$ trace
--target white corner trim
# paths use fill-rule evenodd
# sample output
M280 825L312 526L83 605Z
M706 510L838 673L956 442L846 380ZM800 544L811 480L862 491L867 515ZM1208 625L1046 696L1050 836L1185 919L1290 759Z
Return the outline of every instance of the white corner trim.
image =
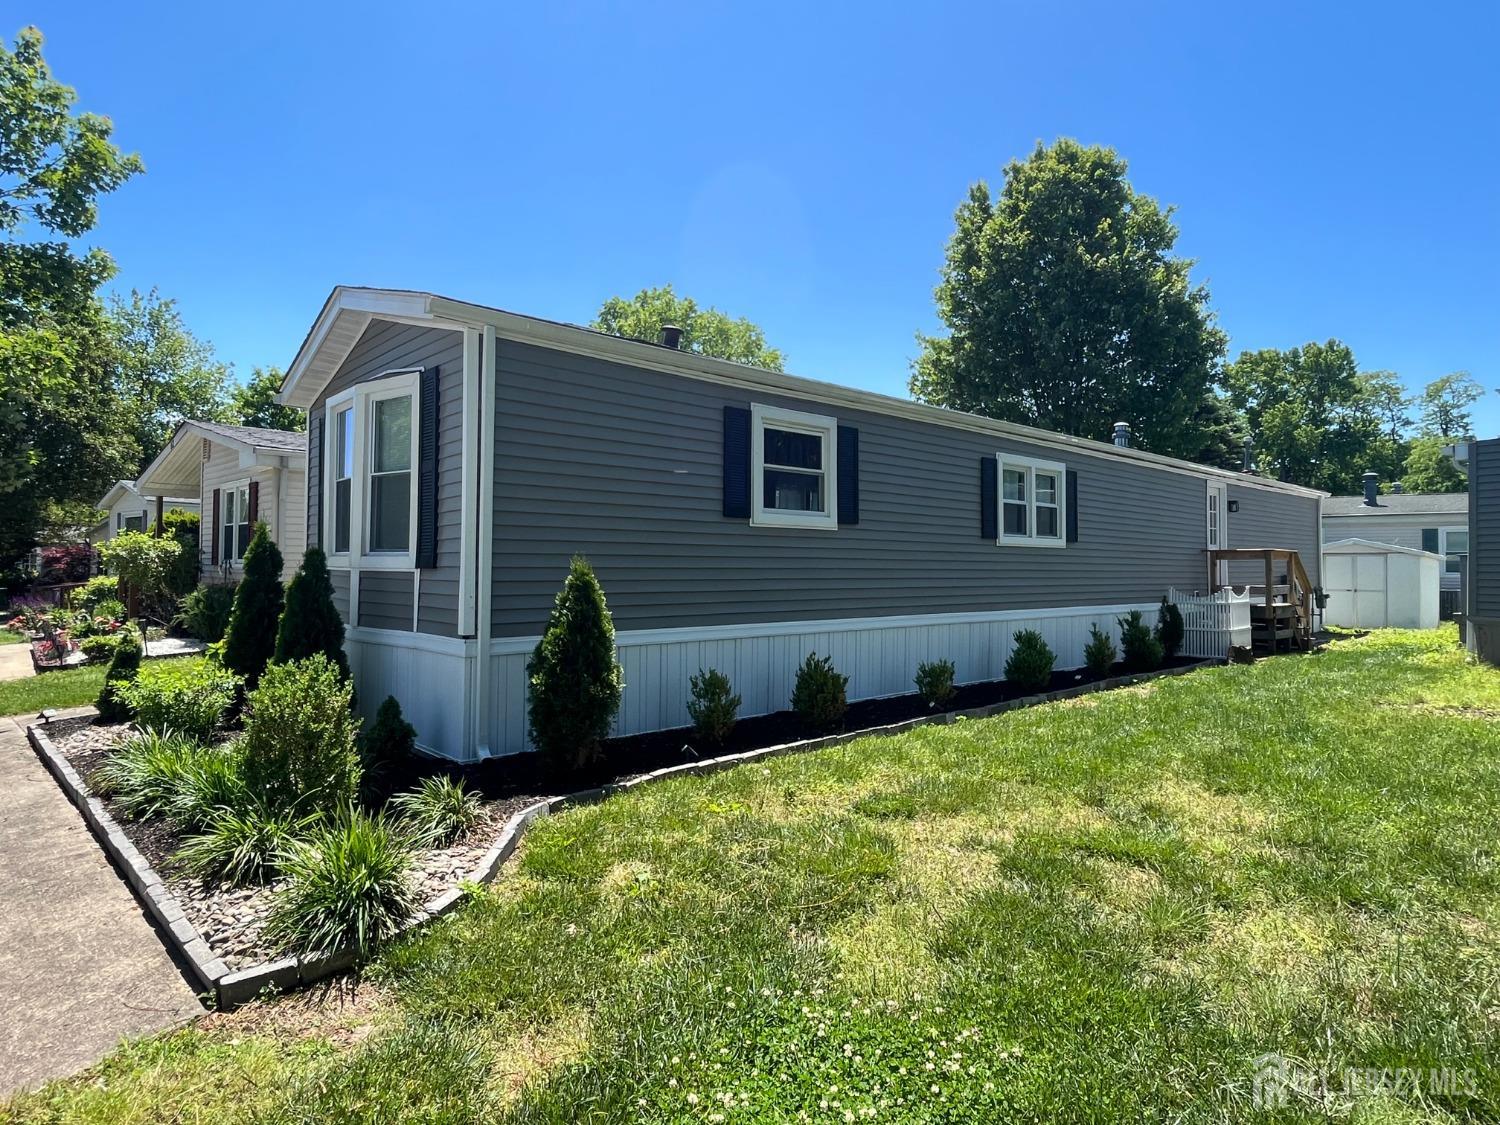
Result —
M477 513L470 512L469 517L478 516L476 625L475 638L478 652L474 696L476 702L472 710L475 718L474 753L479 758L491 757L490 732L491 694L489 690L494 572L494 514L497 357L496 352L497 336L493 324L483 328L480 375L479 443L479 501Z
M461 446L462 452L460 553L457 632L465 637L476 634L478 570L477 544L478 530L475 516L479 502L479 467L477 463L478 430L483 411L479 408L482 337L476 329L464 329L463 336L462 420Z

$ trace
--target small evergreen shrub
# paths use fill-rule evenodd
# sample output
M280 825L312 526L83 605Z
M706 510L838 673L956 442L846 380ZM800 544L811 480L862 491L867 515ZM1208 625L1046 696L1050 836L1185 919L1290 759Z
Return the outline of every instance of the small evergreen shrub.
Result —
M1180 609L1164 596L1161 603L1156 631L1156 636L1161 645L1165 659L1174 658L1182 648L1185 634L1185 624Z
M299 817L286 813L277 813L252 803L243 809L225 808L211 819L202 833L188 839L173 858L196 878L239 886L264 884L279 874L282 857L293 848L296 840L308 834L317 822L315 815Z
M819 658L814 652L809 654L797 671L791 703L792 708L806 725L815 731L831 731L840 724L847 709L846 692L848 677L836 671L830 657Z
M1122 660L1125 670L1131 672L1152 671L1161 665L1164 655L1162 645L1144 619L1140 610L1132 610L1125 617L1120 619Z
M444 776L425 778L415 789L399 794L391 799L390 805L413 840L422 847L438 847L446 845L474 826L478 821L481 809L478 796L466 791L463 782Z
M105 762L90 778L90 784L99 794L112 798L129 817L138 818L168 815L183 785L183 779L199 760L213 751L194 740L174 732L149 730L128 739L113 751Z
M356 746L356 720L351 711L351 687L334 664L320 654L306 660L269 666L247 701L244 744L244 782L251 798L272 810L343 807L355 797L360 781L360 764Z
M108 601L121 602L120 578L112 575L101 575L90 579L73 591L71 596L73 607L93 612L103 602Z
M378 709L374 721L360 733L358 744L362 770L361 783L366 799L373 802L382 799L388 792L386 786L387 778L414 755L416 748L416 730L403 716L399 702L392 696L387 696Z
M1106 677L1118 658L1116 647L1110 635L1100 629L1095 623L1091 628L1090 639L1084 649L1085 664L1088 671L1093 675L1100 678Z
M700 739L715 745L723 745L736 725L738 711L742 701L741 696L732 692L731 682L726 674L711 668L706 670L702 669L690 678L691 699L686 706L696 733Z
M155 661L142 668L132 682L119 688L118 692L143 727L161 730L169 729L194 739L208 740L234 699L239 684L235 676L202 658L175 658Z
M342 674L347 677L349 672L343 645L345 633L344 624L334 604L334 591L322 548L312 547L305 552L303 561L286 590L285 603L276 638L274 658L279 664L321 653L338 666Z
M613 625L601 586L587 561L582 556L573 558L569 574L557 596L545 630L528 665L530 737L553 771L565 774L583 769L599 760L602 743L619 708L623 687L622 671L616 659Z
M914 682L917 691L922 700L932 708L940 708L946 706L954 697L956 693L954 682L956 671L954 663L948 660L919 662Z
M1024 690L1033 691L1044 690L1050 683L1055 661L1055 655L1039 632L1029 629L1023 629L1014 634L1011 652L1005 664L1004 675L1006 680Z
M130 707L120 692L134 681L139 672L143 653L139 637L133 631L127 630L116 637L116 646L107 671L103 688L96 702L99 718L106 722L123 722L131 717Z
M191 636L211 644L222 640L227 630L234 603L236 586L232 584L213 584L197 586L182 601L179 613L174 623L187 632Z
M414 850L412 842L383 819L351 808L330 820L324 821L285 855L281 866L291 885L274 899L265 935L288 952L314 954L352 946L363 956L391 937L418 907L418 897L410 875Z
M227 628L223 656L224 665L244 679L247 689L255 686L273 656L284 599L280 575L284 561L264 522L257 522L243 561L243 575L235 593L233 607Z
M83 638L80 642L80 648L89 663L102 663L112 660L119 643L120 634L103 634Z

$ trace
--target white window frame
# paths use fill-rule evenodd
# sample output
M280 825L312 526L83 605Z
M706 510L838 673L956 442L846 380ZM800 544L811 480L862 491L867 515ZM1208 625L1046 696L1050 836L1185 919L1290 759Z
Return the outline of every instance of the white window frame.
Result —
M322 498L325 553L330 565L347 567L355 543L356 513L356 491L359 475L359 430L355 391L351 389L329 399L325 405L325 420L323 428L323 448L320 452L324 494ZM336 512L338 444L339 438L337 419L347 408L351 415L351 448L349 546L343 550L336 550Z
M751 434L751 525L836 531L838 527L837 418L759 404L752 404ZM764 504L764 429L768 427L820 437L822 445L823 511L806 512L767 508ZM795 470L810 473L814 470Z
M1448 537L1450 533L1457 532L1467 535L1470 529L1466 526L1439 527L1439 552L1443 557L1442 574L1458 574L1462 571L1448 571L1448 559L1455 554L1468 558L1469 553L1468 549L1462 552L1451 552L1448 548Z
M1064 463L1003 453L997 453L996 493L997 545L1049 548L1064 548L1067 544L1067 471ZM1005 530L1005 512L1004 483L1006 470L1026 472L1027 535L1007 534ZM1036 531L1037 493L1035 479L1038 472L1053 475L1056 481L1056 505L1058 516L1058 533L1057 537L1037 536Z
M354 473L350 489L350 552L341 553L328 552L330 566L346 569L415 569L418 513L418 489L420 438L420 369L400 369L386 372L326 400L324 407L324 448L320 453L326 464L329 450L336 452L335 414L351 403L354 410ZM374 450L373 431L376 401L410 396L412 403L408 548L396 551L370 551L368 544L369 521L367 508L370 492L368 485ZM330 549L334 541L334 508L335 478L332 471L322 472L323 539Z
M249 520L242 520L238 507L238 495L242 490L245 494L247 515L250 479L246 477L234 481L221 483L219 489L221 494L220 513L216 533L219 537L219 554L220 564L228 564L233 568L243 567L243 552L237 550L238 544L238 529L241 524L248 524ZM234 543L227 541L224 533L226 525L224 521L225 507L225 497L235 497L236 511ZM249 524L245 546L247 550L250 537L254 535L254 524Z

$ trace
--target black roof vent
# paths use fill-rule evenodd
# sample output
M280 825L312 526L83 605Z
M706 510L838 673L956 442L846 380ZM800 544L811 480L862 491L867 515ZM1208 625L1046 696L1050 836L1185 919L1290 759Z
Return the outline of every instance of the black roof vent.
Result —
M664 324L661 328L659 336L660 345L674 350L679 348L682 334L682 330L679 326Z

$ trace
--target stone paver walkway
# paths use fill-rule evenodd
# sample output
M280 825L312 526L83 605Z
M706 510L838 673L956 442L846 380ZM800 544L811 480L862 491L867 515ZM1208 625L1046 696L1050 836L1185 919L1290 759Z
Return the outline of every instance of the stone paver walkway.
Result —
M122 878L114 871L78 813L42 765L20 727L11 719L0 718L0 1097L92 1065L125 1037L145 1035L178 1025L203 1010Z

